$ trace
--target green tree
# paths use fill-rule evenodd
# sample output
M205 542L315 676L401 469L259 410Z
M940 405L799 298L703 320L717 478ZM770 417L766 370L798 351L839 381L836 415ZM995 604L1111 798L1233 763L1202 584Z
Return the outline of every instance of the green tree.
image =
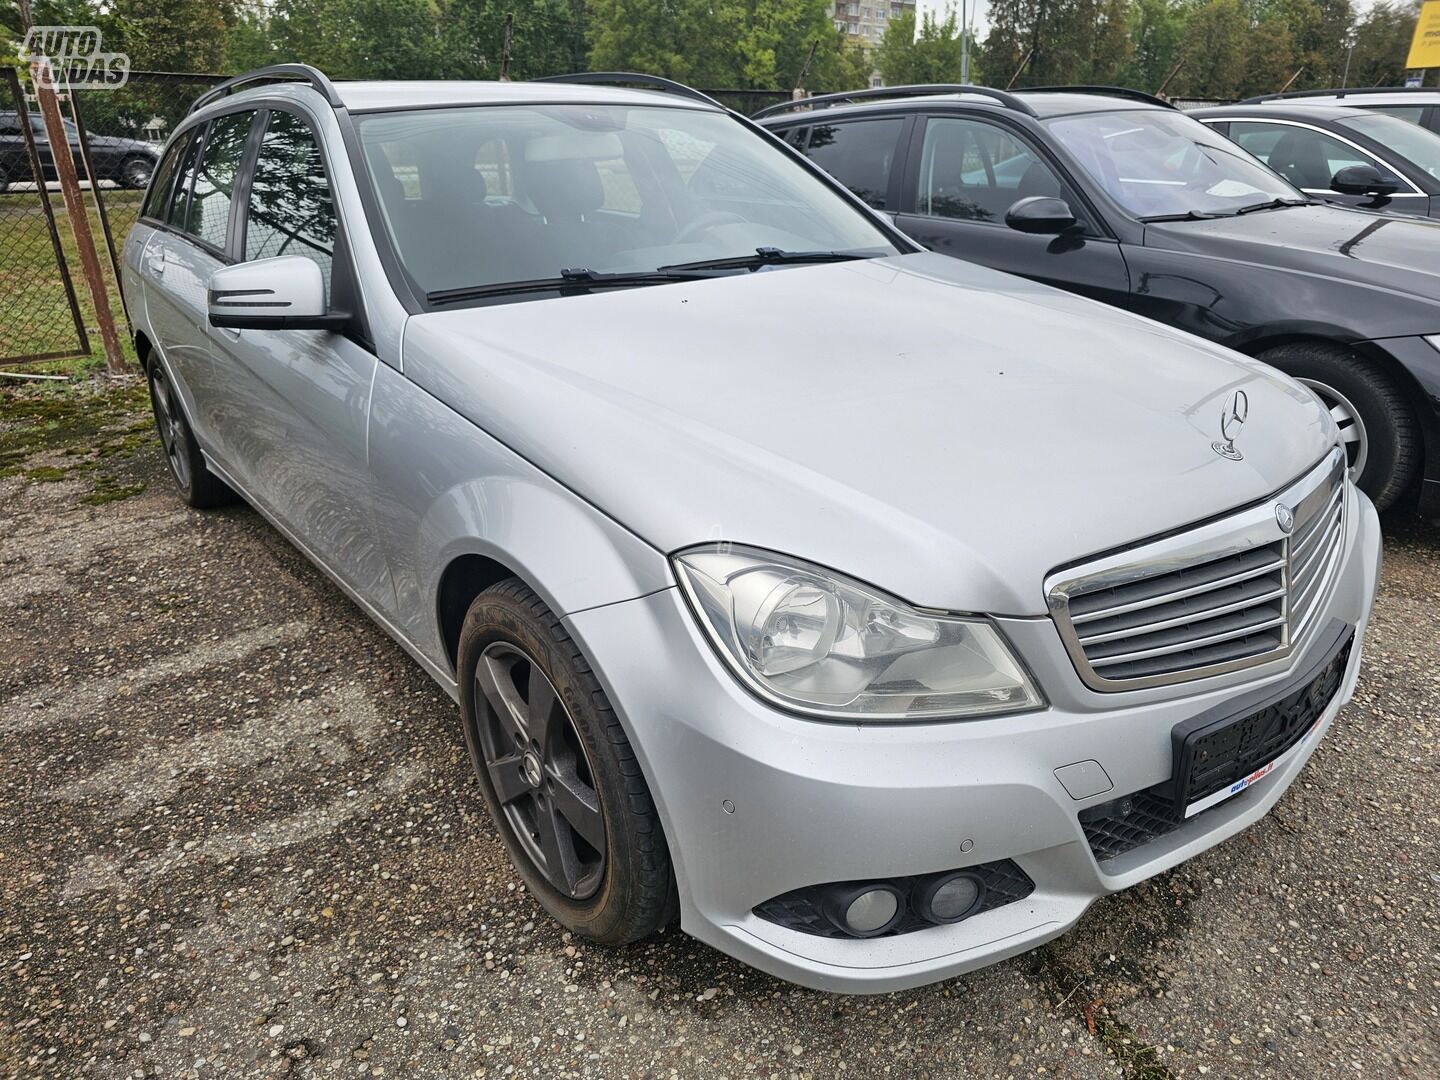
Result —
M917 32L915 13L908 11L890 21L874 54L875 65L887 86L922 83L952 83L960 81L962 50L961 30L955 10L950 8L943 19L938 19L930 12L926 13ZM976 62L972 58L970 78L973 83L979 80Z
M209 0L116 0L107 8L121 34L124 49L130 56L132 70L219 72L225 70L226 8Z
M1396 3L1380 3L1369 10L1356 26L1353 33L1354 49L1350 58L1349 85L1363 87L1401 84L1403 80L1405 65L1419 12L1419 4L1403 1Z
M1016 85L1110 82L1124 75L1135 47L1130 32L1131 0L992 0L990 8L991 31L985 42L987 60L996 80L1006 80L1024 65Z
M1174 83L1172 93L1180 96L1227 99L1235 97L1248 65L1247 37L1251 30L1249 15L1239 0L1206 0L1189 17L1181 47L1184 66Z
M1180 47L1185 31L1188 8L1171 0L1134 0L1130 14L1130 37L1133 47L1131 58L1118 77L1118 84L1154 93L1159 90L1169 76L1180 53Z

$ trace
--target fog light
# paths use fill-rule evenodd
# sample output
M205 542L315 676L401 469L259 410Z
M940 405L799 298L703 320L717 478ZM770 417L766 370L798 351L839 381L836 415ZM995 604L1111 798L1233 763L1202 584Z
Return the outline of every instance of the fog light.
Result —
M865 883L837 889L827 897L826 910L829 919L846 934L853 937L873 937L888 932L899 922L903 913L904 896L898 888L889 884Z
M938 876L918 885L912 895L916 914L929 921L937 923L953 923L963 919L977 908L983 896L984 886L980 879L973 874L961 872Z

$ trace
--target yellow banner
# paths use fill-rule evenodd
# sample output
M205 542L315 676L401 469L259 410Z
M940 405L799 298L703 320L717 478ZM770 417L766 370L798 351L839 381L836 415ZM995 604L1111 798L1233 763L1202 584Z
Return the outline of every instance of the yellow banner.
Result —
M1440 0L1427 0L1421 10L1406 65L1409 69L1420 69L1440 67Z

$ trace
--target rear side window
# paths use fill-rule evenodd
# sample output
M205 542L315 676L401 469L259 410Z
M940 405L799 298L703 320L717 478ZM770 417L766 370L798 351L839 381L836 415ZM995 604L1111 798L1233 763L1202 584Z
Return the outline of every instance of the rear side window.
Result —
M195 177L198 156L202 140L197 132L190 135L181 156L174 197L171 201L165 219L167 223L174 227L183 229L189 214L190 197Z
M233 190L254 114L250 111L221 116L212 122L206 135L188 207L184 229L210 246L222 249L226 246Z
M243 257L248 261L285 255L302 255L317 263L323 272L328 297L336 234L336 215L321 152L307 124L293 113L276 111L271 113L259 148L250 191Z
M142 207L141 216L162 219L181 156L187 148L190 138L187 133L178 138L168 149L154 173Z
M13 114L7 115L0 115L0 135L7 136L17 136L21 134L21 130L19 125L17 116Z
M903 118L896 117L813 125L803 151L818 165L872 207L886 210L889 181L903 125Z

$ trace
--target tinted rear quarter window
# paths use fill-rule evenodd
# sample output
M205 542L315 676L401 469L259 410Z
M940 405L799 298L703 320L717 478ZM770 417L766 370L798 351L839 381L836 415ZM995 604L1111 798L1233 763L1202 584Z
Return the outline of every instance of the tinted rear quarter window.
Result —
M189 134L179 137L168 149L154 173L142 207L141 216L159 219L163 217L180 159L189 144Z
M885 210L890 177L904 118L894 117L813 125L804 152L818 165L872 207Z
M175 228L183 228L188 215L191 189L194 181L198 155L202 141L197 130L189 135L183 152L174 197L170 202L168 211L165 217L166 222Z

